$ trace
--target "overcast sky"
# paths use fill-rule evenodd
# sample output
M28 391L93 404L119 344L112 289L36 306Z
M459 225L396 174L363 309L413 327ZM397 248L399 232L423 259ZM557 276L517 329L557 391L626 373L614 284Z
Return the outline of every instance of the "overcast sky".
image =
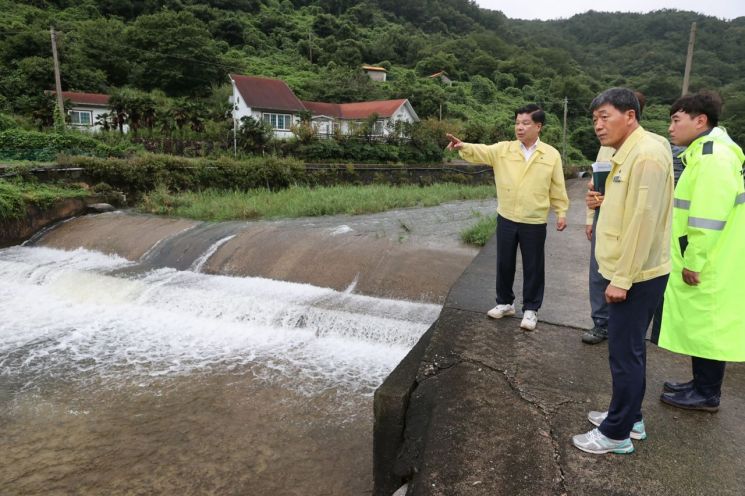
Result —
M731 19L745 15L745 3L741 0L607 0L600 2L596 0L475 0L480 7L493 10L501 10L508 18L529 19L549 19L568 18L576 14L591 10L607 12L647 12L669 8L698 12L711 16L727 19Z

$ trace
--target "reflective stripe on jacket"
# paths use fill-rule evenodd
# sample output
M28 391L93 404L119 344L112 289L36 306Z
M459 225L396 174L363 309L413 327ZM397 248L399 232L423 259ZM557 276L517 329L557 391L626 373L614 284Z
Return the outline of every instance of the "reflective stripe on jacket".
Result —
M674 352L723 361L745 361L745 313L742 307L742 296L745 291L745 188L742 175L743 153L722 128L714 128L710 133L695 140L682 155L685 167L675 191L672 233L672 270L664 298L663 316L659 345ZM682 279L683 268L699 273L700 284L690 287Z
M559 152L549 145L539 141L536 151L526 163L521 147L518 140L489 145L464 143L459 156L472 163L484 163L493 166L498 202L497 212L503 217L515 222L534 224L547 223L549 207L553 208L558 217L565 217L569 206L569 202L565 186L561 158Z

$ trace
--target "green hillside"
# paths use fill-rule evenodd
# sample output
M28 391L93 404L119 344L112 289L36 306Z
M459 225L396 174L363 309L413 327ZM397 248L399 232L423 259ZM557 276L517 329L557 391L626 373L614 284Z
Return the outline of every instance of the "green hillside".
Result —
M42 92L54 87L49 30L51 24L58 31L63 90L134 94L161 109L143 126L155 131L190 125L191 130L222 133L229 72L284 78L301 99L336 102L408 97L421 118L442 118L467 140L484 142L511 137L512 109L535 100L550 112L545 141L560 145L563 98L569 98L570 160L580 162L593 156L597 147L586 109L594 94L612 85L625 85L645 92L650 101L645 126L664 134L668 105L679 95L691 21L699 24L690 89L717 89L725 96L725 124L735 139L745 145L745 60L741 55L745 40L745 17L728 22L683 11L664 10L646 14L614 14L590 12L561 21L512 21L499 12L488 11L467 0L369 0L361 2L342 0L150 0L18 1L0 0L3 19L0 29L0 111L30 125L51 125L50 101ZM363 63L382 65L389 69L389 82L372 83L359 69ZM443 69L456 83L449 87L426 76Z

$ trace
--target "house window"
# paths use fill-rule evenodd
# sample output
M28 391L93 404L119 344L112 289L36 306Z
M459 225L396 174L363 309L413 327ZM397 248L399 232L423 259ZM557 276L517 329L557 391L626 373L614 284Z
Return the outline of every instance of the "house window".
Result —
M290 130L292 122L292 116L288 114L283 114L263 113L263 120L270 125L273 129L278 130Z
M72 125L83 126L92 126L92 111L83 111L71 110L71 121Z
M385 121L381 120L377 120L374 125L374 134L377 135L383 135L384 131Z

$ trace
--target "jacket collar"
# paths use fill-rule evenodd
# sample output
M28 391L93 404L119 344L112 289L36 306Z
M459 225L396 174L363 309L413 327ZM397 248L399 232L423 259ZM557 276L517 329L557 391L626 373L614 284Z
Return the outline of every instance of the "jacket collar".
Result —
M679 155L687 159L695 150L703 145L707 141L714 141L729 148L739 159L741 162L745 160L745 154L743 154L743 150L731 139L724 128L720 126L713 128L707 132L700 135Z
M625 162L629 154L643 137L646 131L640 124L626 139L622 145L612 157L611 161L616 164L621 164Z
M531 157L531 162L536 155L536 153L545 154L547 151L547 145L539 138L536 143L536 149L534 153ZM522 149L521 145L522 143L518 140L514 140L510 142L509 148L510 152L520 153L522 156Z

